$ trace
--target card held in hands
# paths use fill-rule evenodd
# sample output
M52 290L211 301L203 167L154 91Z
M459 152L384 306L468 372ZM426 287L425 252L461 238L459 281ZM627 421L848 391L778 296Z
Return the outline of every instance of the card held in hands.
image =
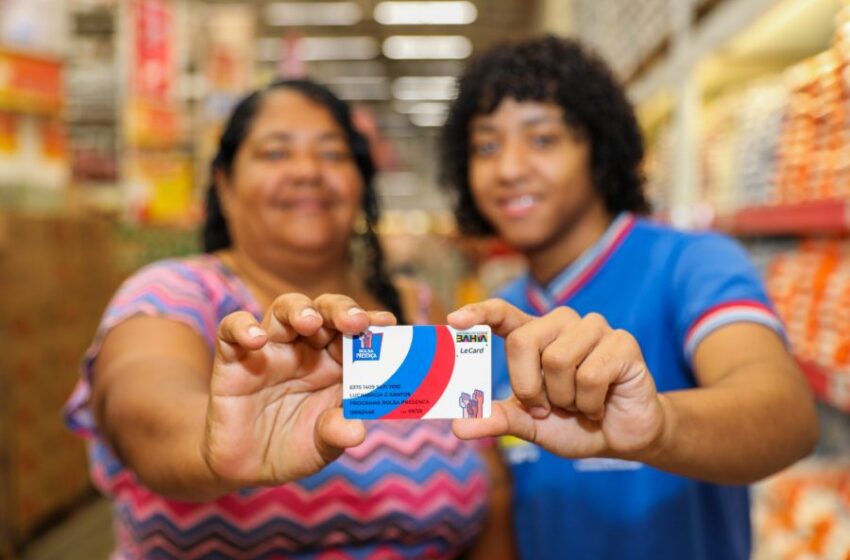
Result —
M343 340L343 407L345 419L444 419L489 417L491 412L491 331L489 326L477 326L461 331L445 326L373 326L358 336L345 336Z

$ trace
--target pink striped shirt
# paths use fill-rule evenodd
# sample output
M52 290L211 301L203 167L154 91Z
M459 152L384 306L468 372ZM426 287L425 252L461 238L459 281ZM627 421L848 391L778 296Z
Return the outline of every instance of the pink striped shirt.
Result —
M208 503L190 503L166 499L151 492L114 455L97 432L90 407L91 375L104 336L119 323L135 315L161 316L190 326L205 340L212 354L218 322L228 313L246 309L261 319L262 311L239 278L228 271L215 256L207 255L184 259L163 261L147 266L125 282L108 307L94 341L83 362L82 378L66 406L66 420L71 429L89 439L91 473L96 486L114 500L118 558L452 558L467 548L483 527L489 485L485 466L474 444L455 439L447 422L369 422L366 441L317 474L301 481L273 488L247 489Z

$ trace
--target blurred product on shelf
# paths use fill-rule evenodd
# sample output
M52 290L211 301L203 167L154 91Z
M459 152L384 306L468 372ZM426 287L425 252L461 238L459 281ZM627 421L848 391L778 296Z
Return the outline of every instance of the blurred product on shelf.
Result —
M803 240L797 249L781 251L774 256L765 268L766 284L777 311L785 322L789 341L819 397L850 413L850 244L846 240Z
M760 484L753 493L754 523L757 544L753 556L753 560L797 560L821 558L844 559L850 555L850 531L845 530L850 524L850 460L816 459L808 460Z
M850 33L850 7L846 7L837 16L837 33L830 49L787 68L782 74L762 78L721 94L702 108L698 134L700 182L695 198L696 204L707 203L717 217L729 215L742 208L783 205L850 197ZM672 123L665 123L657 133L647 160L647 171L652 189L657 196L655 206L662 211L668 209L674 179L671 173L676 150Z
M722 214L743 206L751 206L769 203L774 199L773 184L777 147L787 101L787 93L781 82L770 80L749 87L743 91L725 96L706 108L702 131L700 135L703 175L699 196L701 200L710 204L716 212Z
M57 420L64 400L78 378L78 363L110 294L118 286L111 261L109 223L99 218L31 214L4 212L0 216L0 285L6 297L0 298L0 329L3 347L0 357L0 540L19 545L58 512L70 507L91 490L84 448Z
M67 110L66 117L70 156L71 180L74 184L113 184L119 179L119 99L121 95L119 85L120 74L117 56L118 39L117 34L116 7L97 3L73 2L69 7L73 23L66 52L66 78Z
M110 296L123 278L150 261L197 252L199 237L194 229L140 227L97 216L7 211L0 213L0 289L10 297L0 298L0 331L4 345L0 357L0 559L8 548L18 548L55 516L73 507L92 491L83 443L69 433L57 419L65 399L78 378L79 362Z
M837 46L791 69L787 74L790 87L790 97L778 149L778 163L775 180L777 188L775 203L782 203L850 196L850 160L847 156L850 145L850 122L847 118L850 97L845 70L850 62L850 50Z
M18 52L0 47L0 68L4 69L0 82L0 199L7 204L20 204L40 200L42 194L60 189L68 180L68 162L62 115L64 101L62 89L63 67L60 61L47 56Z

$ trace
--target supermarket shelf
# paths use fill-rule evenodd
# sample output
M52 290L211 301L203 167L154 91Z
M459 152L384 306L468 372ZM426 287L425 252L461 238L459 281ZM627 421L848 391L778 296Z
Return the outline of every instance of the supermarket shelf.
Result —
M678 59L671 50L668 56L648 68L629 84L630 99L637 105L641 105L661 89L667 87L676 87L682 80L684 70L720 47L755 21L776 4L775 0L725 0L712 9L699 23L698 27L694 29L686 52Z
M850 372L837 374L820 365L806 361L800 361L800 366L810 385L816 397L820 400L842 411L850 413Z
M762 206L746 208L725 216L718 216L713 224L715 228L730 234L738 236L785 235L834 234L850 234L850 200L840 199L831 199L776 206Z
M841 0L723 0L714 3L691 31L689 46L678 60L671 49L654 64L643 64L644 71L635 75L628 81L630 97L636 105L641 106L666 89L675 89L686 76L686 69L699 67L700 88L705 92L710 92L730 83L739 83L765 73L772 73L823 50L828 42L834 28L834 16L841 6Z

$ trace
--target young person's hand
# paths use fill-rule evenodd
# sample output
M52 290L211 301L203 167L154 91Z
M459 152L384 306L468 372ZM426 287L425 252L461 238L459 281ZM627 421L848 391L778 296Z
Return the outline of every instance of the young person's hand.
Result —
M220 324L210 386L210 394L202 451L208 466L225 484L236 488L261 484L270 485L283 483L313 474L338 457L344 449L361 444L366 434L362 421L344 420L341 407L341 335L360 333L370 325L395 325L395 316L384 312L365 312L350 298L340 295L322 295L314 301L301 294L285 294L276 299L260 325L248 312L236 312L224 318Z
M505 337L505 348L513 394L507 401L494 402L492 415L489 419L455 420L453 427L457 436L466 439L510 434L535 443L557 455L572 458L599 456L638 458L651 451L663 436L665 425L665 405L656 388L636 340L626 331L612 329L601 315L591 314L582 317L568 307L561 307L542 317L534 318L502 300L493 299L466 306L450 314L447 321L455 328L464 329L477 324L489 324L495 334Z

